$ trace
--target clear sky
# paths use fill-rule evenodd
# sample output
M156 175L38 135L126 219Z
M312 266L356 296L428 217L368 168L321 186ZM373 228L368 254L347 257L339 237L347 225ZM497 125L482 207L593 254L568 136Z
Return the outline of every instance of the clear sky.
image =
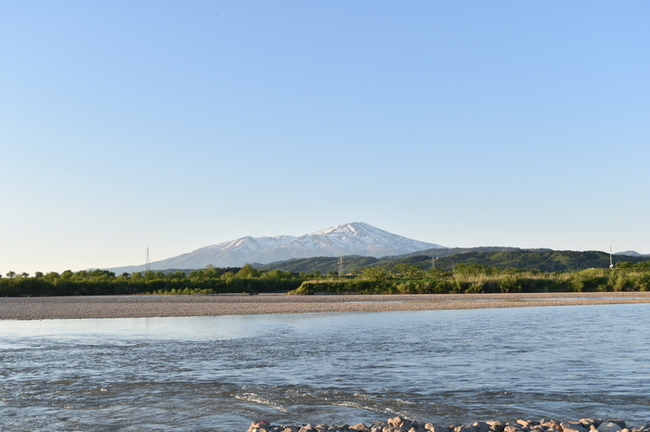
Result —
M143 264L148 246L152 262L243 236L299 235L359 220L396 234L451 247L496 246L582 250L633 250L650 254L650 168L650 2L644 1L305 1L69 1L1 1L0 7L0 273L73 270Z

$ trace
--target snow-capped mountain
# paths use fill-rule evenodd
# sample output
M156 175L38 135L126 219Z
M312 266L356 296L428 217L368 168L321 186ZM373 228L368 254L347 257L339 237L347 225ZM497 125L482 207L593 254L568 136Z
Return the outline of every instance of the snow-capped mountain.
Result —
M296 237L291 236L263 237L254 238L249 236L226 242L201 248L189 253L151 263L150 267L154 270L176 269L199 269L211 264L217 267L236 267L255 262L263 264L296 258L304 258L322 256L337 256L354 255L378 257L405 254L433 248L444 248L439 245L415 240L387 232L362 222L354 222ZM125 272L142 271L145 266L131 266L111 269L116 272Z

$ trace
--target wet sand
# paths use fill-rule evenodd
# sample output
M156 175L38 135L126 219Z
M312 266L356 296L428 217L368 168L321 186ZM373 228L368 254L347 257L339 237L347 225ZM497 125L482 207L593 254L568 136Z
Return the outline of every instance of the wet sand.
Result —
M650 292L604 293L551 293L519 294L395 295L333 295L289 296L280 294L236 295L116 296L0 298L0 320L80 319L89 318L123 318L238 315L282 313L315 313L405 311L459 309L526 307L636 303L650 303Z

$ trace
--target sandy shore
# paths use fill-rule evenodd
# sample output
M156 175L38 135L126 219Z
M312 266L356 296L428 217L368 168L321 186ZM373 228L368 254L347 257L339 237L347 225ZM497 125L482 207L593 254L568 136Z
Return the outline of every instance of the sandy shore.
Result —
M119 296L0 298L0 319L10 320L74 319L93 318L120 318L237 315L257 314L403 311L455 309L496 308L607 304L636 303L650 303L650 292L627 292L623 293L568 293L424 295L336 295L288 296L279 294L191 296L187 295L167 296Z

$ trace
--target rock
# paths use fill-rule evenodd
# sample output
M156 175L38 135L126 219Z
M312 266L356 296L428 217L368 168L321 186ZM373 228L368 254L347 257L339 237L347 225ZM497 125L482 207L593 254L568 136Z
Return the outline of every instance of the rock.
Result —
M487 421L486 424L490 427L490 431L493 432L503 432L505 427L505 423L500 421Z
M588 432L588 429L581 425L580 423L576 422L560 422L560 427L563 432Z
M387 421L389 426L397 427L401 427L404 425L405 421L406 420L402 417L398 415L398 416L388 419L388 421Z
M409 425L408 432L426 432L426 431L423 426L419 424L416 420L412 420ZM405 422L405 424L402 428L407 428L406 423L410 422Z
M622 426L616 423L609 421L600 424L596 429L600 432L617 432L622 430L623 428Z
M476 432L490 432L491 428L490 427L486 422L476 422L471 425L478 431Z
M557 431L561 430L560 429L560 423L554 420L548 419L544 419L540 421L540 426L548 430Z
M271 430L271 426L269 422L263 421L255 421L253 422L252 422L248 430L248 432L267 432Z
M399 426L399 428L405 430L403 431L407 431L412 428L413 421L408 419L403 419L403 422L401 426ZM417 425L417 422L416 423Z
M425 424L424 428L428 431L433 432L451 432L449 427L447 426L434 424L429 422Z
M588 418L584 418L578 421L585 427L588 428L593 425L596 429L603 421L602 419Z
M317 432L319 431L310 424L306 424L308 425L303 425L299 430L299 432Z
M518 419L515 423L519 424L521 427L526 428L530 428L539 424L538 422L529 421L529 420Z
M609 419L605 422L614 423L618 425L622 428L627 428L625 421L618 419Z
M454 432L479 432L474 425L461 425L455 428L454 427Z
M523 432L523 430L521 427L513 425L506 425L504 428L503 432Z
M349 427L350 430L354 430L358 431L365 432L369 431L369 428L362 422L357 424L356 424Z

